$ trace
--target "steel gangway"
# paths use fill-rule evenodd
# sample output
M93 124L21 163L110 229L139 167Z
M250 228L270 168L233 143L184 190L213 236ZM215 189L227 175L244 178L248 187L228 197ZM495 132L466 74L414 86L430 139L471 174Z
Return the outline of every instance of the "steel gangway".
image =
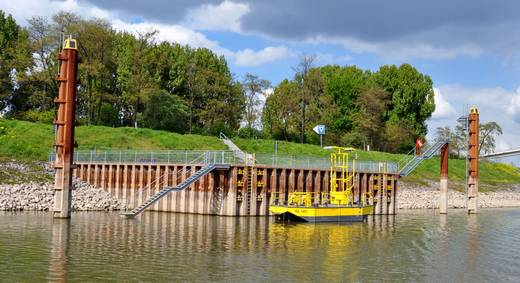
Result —
M162 198L169 194L171 192L178 192L186 189L192 184L212 171L216 169L227 169L231 168L229 164L208 164L188 177L188 178L179 184L173 187L166 186L143 203L129 212L124 212L120 214L123 216L129 218L133 218L141 213L147 208L151 206Z
M441 149L442 146L449 143L449 141L443 139L439 140L431 146L425 150L418 156L416 153L415 147L409 154L413 154L413 158L410 158L410 155L408 155L399 162L399 176L407 176L423 161L430 158Z

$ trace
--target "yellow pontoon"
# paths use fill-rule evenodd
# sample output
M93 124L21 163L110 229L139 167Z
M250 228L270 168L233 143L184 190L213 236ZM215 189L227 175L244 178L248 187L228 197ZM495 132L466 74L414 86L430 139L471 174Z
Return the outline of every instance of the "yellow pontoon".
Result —
M327 148L333 150L330 156L330 189L328 193L301 192L292 192L286 197L282 195L273 195L271 204L269 210L277 216L277 220L284 221L325 222L346 222L350 221L355 222L363 221L373 212L372 197L364 193L355 203L353 194L355 167L355 159L349 165L349 152L353 151L353 148L331 147Z

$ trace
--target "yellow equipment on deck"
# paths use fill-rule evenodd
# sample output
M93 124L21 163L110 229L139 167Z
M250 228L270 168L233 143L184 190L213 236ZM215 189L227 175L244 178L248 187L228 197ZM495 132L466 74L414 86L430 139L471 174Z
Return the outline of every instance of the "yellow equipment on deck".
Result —
M286 221L325 222L362 221L366 219L368 215L372 213L373 209L372 201L366 201L368 196L364 195L355 203L353 192L355 171L355 159L349 160L349 153L353 151L353 148L334 147L325 147L334 151L330 155L330 188L328 193L324 192L319 193L313 192L293 192L289 194L286 201L281 199L281 195L273 195L271 204L269 210L276 215L278 220Z

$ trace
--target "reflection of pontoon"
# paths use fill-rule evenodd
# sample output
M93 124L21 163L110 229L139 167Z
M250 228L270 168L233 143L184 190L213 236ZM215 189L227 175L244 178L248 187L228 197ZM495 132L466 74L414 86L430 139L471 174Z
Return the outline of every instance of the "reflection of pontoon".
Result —
M353 193L354 181L355 160L352 160L352 165L350 171L348 152L352 151L352 148L328 147L333 150L330 156L330 190L328 193L304 192L293 192L289 194L287 200L281 199L275 196L274 201L270 206L270 211L277 216L277 220L286 221L325 222L335 222L364 221L373 210L372 196L365 194L362 195L360 200L355 201Z

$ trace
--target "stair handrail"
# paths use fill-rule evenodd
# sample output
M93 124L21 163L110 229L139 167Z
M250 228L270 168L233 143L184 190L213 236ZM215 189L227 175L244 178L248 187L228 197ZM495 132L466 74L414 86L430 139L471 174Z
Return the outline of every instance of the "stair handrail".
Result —
M160 191L151 196L150 198L131 210L131 215L134 216L142 212L147 208L151 206L160 199L165 196L172 191L179 187L183 183L185 182L193 176L197 174L201 175L196 179L191 180L189 183L183 186L186 187L197 181L201 177L207 174L218 166L215 164L209 164L190 175L187 179L176 185L172 187L162 187ZM159 196L159 197L155 198L156 196L164 191L163 195ZM154 198L151 202L149 202L151 198Z
M412 160L416 157L416 149L415 147L412 149L407 153L399 160L397 164L399 172L400 171L402 167L403 168Z
M219 137L221 139L229 140L229 138L221 131L220 130Z
M150 189L158 184L162 189L162 184L164 184L164 178L166 174L164 173L154 180L151 183L146 186L139 189L133 195L140 196L142 192L143 197L146 193L148 193ZM177 171L175 178L177 184L181 174L186 171L185 168L181 168L183 169ZM127 204L124 211L128 211L128 205ZM169 172L168 175L172 175L176 172ZM138 206L138 205L134 204L131 204L136 206L131 209L132 210ZM139 199L138 201L135 197L135 203L136 201L139 205Z
M403 166L399 168L399 173L401 176L405 176L412 172L423 160L431 158L442 146L449 143L449 139L439 139L441 140L437 140L434 144L429 147L420 155L415 155L413 159L412 159Z

